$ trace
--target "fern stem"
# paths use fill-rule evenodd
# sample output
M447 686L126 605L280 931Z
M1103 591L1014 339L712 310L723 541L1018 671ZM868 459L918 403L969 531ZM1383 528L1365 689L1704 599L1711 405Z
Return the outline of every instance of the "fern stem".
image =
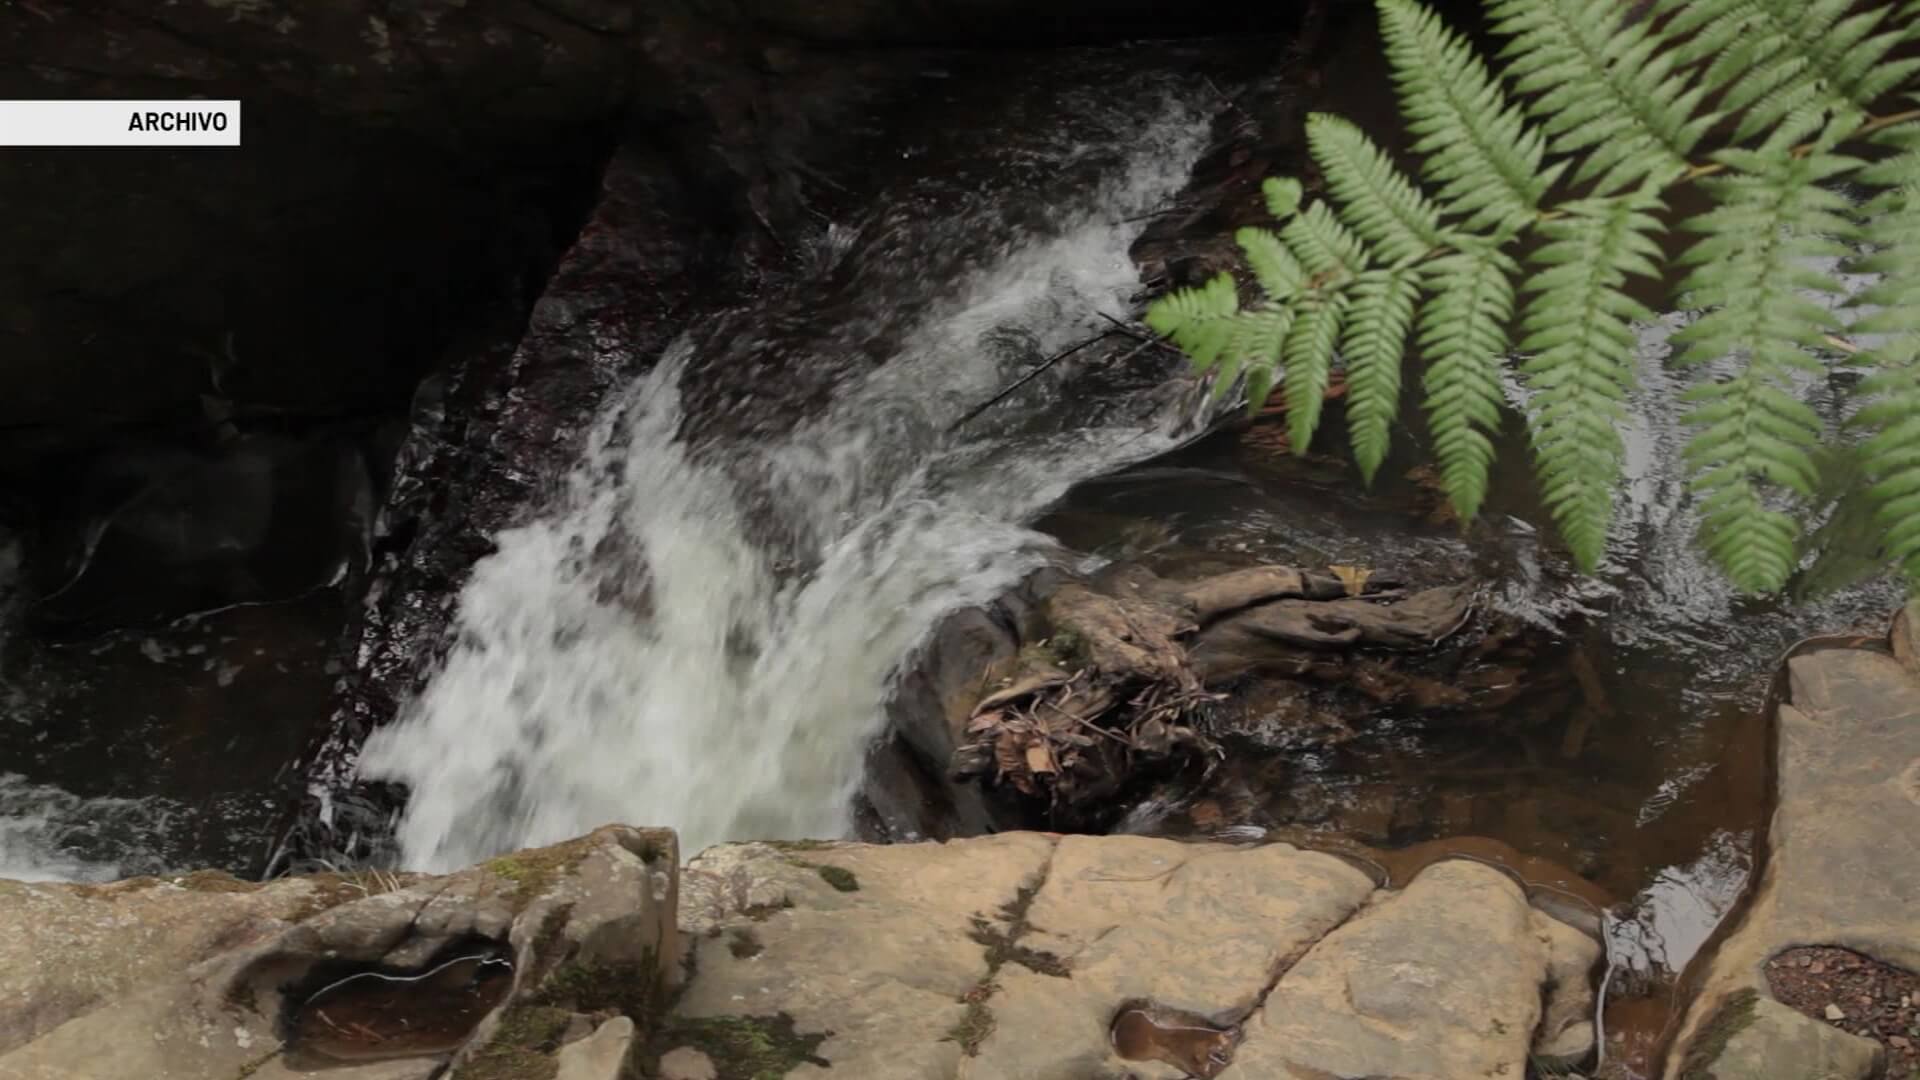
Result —
M1902 123L1920 119L1920 109L1913 109L1881 117L1870 118L1847 136L1849 141L1867 137L1880 130ZM1675 184L1684 183L1725 172L1728 167L1720 162L1691 167L1674 181ZM1792 157L1803 157L1815 149L1816 144L1809 142L1795 147L1789 152Z

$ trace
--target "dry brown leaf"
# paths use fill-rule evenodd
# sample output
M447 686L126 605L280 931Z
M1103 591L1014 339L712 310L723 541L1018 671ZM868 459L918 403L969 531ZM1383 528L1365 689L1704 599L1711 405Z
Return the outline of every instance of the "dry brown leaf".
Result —
M1349 596L1356 597L1361 595L1368 579L1373 571L1369 568L1344 565L1331 565L1327 569L1344 584Z
M974 707L974 713L978 714L995 709L999 706L1015 700L1067 682L1068 675L1058 672L1046 672L1026 676L1004 688L986 696Z
M1035 774L1052 774L1058 771L1049 746L1044 742L1034 742L1026 748L1025 759L1028 769Z
M994 746L994 755L997 769L1000 776L1016 775L1024 771L1023 739L1017 733L1003 732L996 740Z

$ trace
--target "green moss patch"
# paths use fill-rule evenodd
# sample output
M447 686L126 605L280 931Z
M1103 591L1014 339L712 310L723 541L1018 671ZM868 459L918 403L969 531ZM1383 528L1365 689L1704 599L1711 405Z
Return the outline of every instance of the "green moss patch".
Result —
M613 966L578 960L570 961L554 971L530 999L536 1004L585 1013L613 1010L632 1018L644 1029L662 1003L655 955L650 951L634 965Z
M841 841L810 839L797 840L767 841L767 845L783 852L808 852L833 849L841 846Z
M823 880L838 891L845 893L860 891L860 885L853 871L840 867L821 864L815 864L813 867Z
M1038 883L1020 887L1014 900L1002 906L999 912L1004 927L980 916L972 918L971 939L985 948L990 975L1008 963L1013 963L1039 974L1062 978L1071 977L1070 966L1066 960L1052 953L1021 945L1018 940L1033 929L1027 916L1038 891Z
M552 1080L557 1074L557 1061L553 1055L572 1019L572 1014L563 1008L517 1005L507 1010L489 1043L465 1061L453 1074L453 1080Z
M490 860L482 865L488 871L515 884L516 888L513 900L516 910L521 909L548 891L555 880L571 869L595 849L595 837L587 836L542 849L518 852Z
M702 1018L671 1018L666 1021L656 1045L664 1052L681 1046L690 1046L706 1054L713 1062L719 1076L730 1080L782 1080L793 1068L806 1063L829 1068L831 1063L817 1055L818 1048L833 1032L799 1033L790 1014L782 1013L771 1016L729 1016Z
M960 1019L947 1033L944 1040L958 1043L967 1057L977 1057L981 1047L997 1026L997 1020L988 1002L998 988L991 981L983 980L958 1000L966 1007Z
M845 868L798 858L788 855L785 860L791 865L815 871L820 877L836 890L845 893L857 892L861 888L856 873Z
M1730 995L1716 1010L1695 1036L1688 1049L1680 1073L1680 1080L1736 1080L1719 1076L1713 1070L1732 1038L1753 1023L1758 999L1758 991L1748 988Z

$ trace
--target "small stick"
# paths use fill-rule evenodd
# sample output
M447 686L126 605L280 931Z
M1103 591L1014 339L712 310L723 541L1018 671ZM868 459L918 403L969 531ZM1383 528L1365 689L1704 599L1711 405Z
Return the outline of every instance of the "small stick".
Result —
M1048 358L988 400L979 405L957 420L948 429L949 434L977 417L989 408L1003 400L1062 360L1110 336L1114 331L1105 331L1059 352Z

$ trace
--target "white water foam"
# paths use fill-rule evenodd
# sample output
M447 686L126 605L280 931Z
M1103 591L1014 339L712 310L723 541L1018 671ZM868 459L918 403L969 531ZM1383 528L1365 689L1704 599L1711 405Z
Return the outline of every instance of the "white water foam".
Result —
M1022 525L1076 481L1172 447L1177 416L1034 436L952 440L937 434L1004 383L1010 372L982 337L1017 329L1047 355L1097 330L1140 285L1127 249L1139 226L1122 224L1178 190L1200 150L1207 123L1193 108L1170 105L1162 119L1131 136L1131 161L1101 189L1056 212L1054 229L1010 242L994 265L936 287L945 298L904 331L897 354L780 443L701 455L674 436L682 420L678 386L692 347L683 341L603 419L556 512L499 536L497 552L479 564L460 598L454 645L444 667L398 721L368 740L361 774L406 782L412 792L398 834L406 866L436 871L617 821L677 827L687 853L726 839L840 836L896 669L944 613L994 597L1043 560L1052 543ZM740 477L753 477L799 553L763 550L749 527Z
M34 783L19 774L0 773L0 880L102 882L126 876L161 872L164 868L150 854L175 821L176 806L164 800L105 797L83 798L56 786Z

